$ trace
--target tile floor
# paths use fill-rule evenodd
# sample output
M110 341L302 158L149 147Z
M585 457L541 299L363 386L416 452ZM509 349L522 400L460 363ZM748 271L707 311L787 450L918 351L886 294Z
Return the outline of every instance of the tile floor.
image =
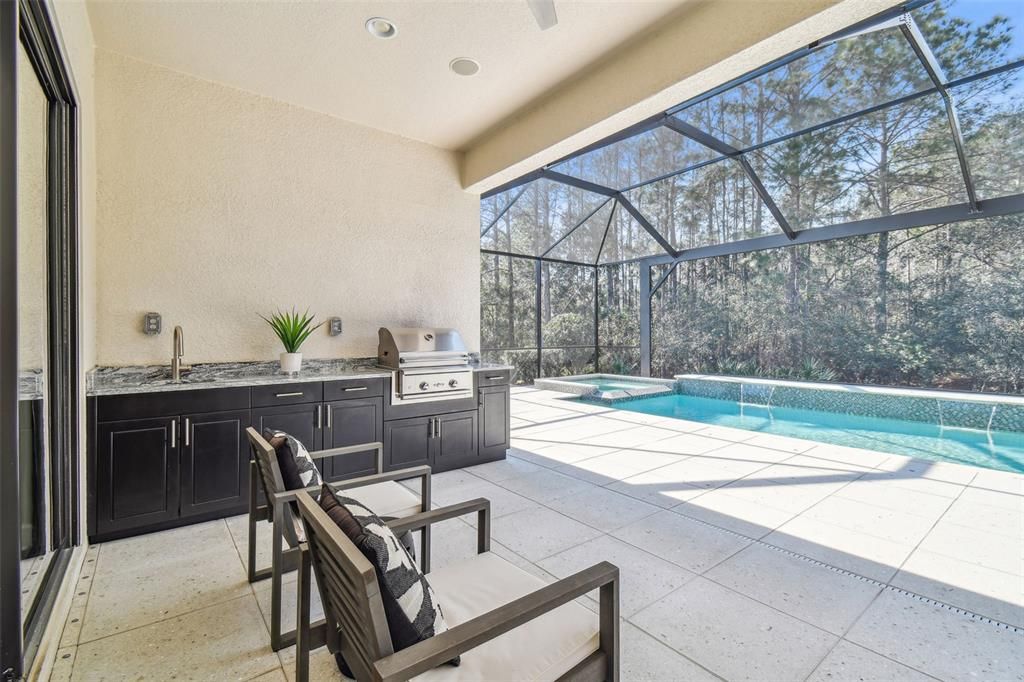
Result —
M578 404L555 393L519 387L513 391L513 449L506 460L433 477L437 505L478 497L493 501L493 551L552 581L600 560L610 560L622 569L622 680L1024 680L1024 476L917 460ZM238 517L92 547L63 635L53 680L139 679L280 680L293 678L293 651L272 652L268 645L269 583L249 586L244 575L245 522ZM453 519L435 530L434 565L455 561L475 551L475 532L467 521ZM322 649L314 657L314 679L341 679Z

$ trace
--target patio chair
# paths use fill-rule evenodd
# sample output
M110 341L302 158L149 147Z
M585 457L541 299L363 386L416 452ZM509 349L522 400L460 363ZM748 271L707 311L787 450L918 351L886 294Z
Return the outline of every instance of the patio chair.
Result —
M271 578L271 647L276 651L295 643L296 631L282 631L282 591L284 574L299 567L299 545L302 540L302 528L293 503L296 491L286 489L273 446L253 427L246 430L252 452L249 495L247 571L249 583ZM375 450L377 454L377 474L327 484L337 491L342 491L368 505L377 505L385 516L402 517L430 510L430 466L418 466L385 473L382 469L383 443L375 442L318 451L308 453L314 460ZM263 519L272 523L272 560L270 567L256 568L256 524ZM425 528L420 537L420 562L424 572L429 570L430 532ZM398 482L420 478L420 496L414 493ZM311 492L320 492L317 485Z
M310 649L326 645L332 654L340 653L358 681L391 682L413 678L432 681L540 679L618 681L619 670L619 570L605 561L549 585L490 551L490 501L481 498L386 522L396 534L472 513L478 514L477 556L440 569L427 576L450 629L394 652L375 567L311 496L302 490L295 498L307 539L301 546L298 589L296 681L308 682ZM310 625L311 568L316 580L326 618ZM596 614L573 600L599 588L600 614ZM460 655L459 667L445 664Z

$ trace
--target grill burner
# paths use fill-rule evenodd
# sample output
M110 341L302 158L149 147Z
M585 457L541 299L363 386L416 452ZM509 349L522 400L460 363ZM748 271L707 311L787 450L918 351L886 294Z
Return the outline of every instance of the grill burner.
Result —
M470 357L458 332L453 329L409 328L383 328L379 328L378 364L382 367L392 370L392 403L426 402L433 400L453 400L473 397L472 371L469 366Z

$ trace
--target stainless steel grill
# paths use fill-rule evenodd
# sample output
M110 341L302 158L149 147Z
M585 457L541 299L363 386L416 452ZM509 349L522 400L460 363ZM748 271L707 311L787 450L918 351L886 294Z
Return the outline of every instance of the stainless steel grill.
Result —
M403 403L472 398L472 371L469 366L470 357L458 332L453 329L411 328L379 328L378 365L393 371L392 384L392 403Z

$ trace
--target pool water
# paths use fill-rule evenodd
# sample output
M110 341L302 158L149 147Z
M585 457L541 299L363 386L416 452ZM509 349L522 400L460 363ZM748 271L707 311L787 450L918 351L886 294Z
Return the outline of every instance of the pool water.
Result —
M662 385L640 382L620 381L598 378L585 378L583 379L570 379L575 383L597 386L599 390L603 392L621 390L628 390L642 388L656 388Z
M1024 433L953 428L921 422L869 417L804 409L768 407L676 394L620 402L613 406L618 409L676 418L764 433L801 438L819 442L859 448L936 461L943 461L1007 471L1024 472Z

